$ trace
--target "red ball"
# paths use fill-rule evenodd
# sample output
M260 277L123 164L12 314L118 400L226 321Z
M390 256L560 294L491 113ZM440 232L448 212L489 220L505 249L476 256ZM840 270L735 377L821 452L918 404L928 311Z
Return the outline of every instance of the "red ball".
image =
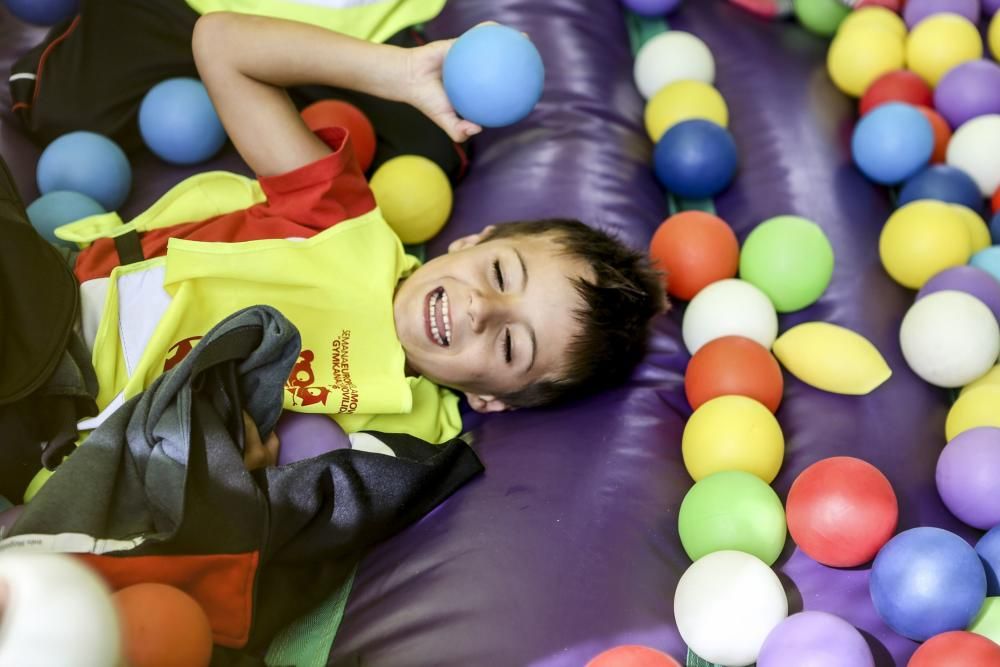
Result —
M679 663L669 656L657 650L637 645L623 645L603 652L589 661L585 667L680 667Z
M862 96L859 103L859 111L862 116L878 106L890 102L901 102L919 106L933 107L933 91L924 80L912 71L906 70L895 70L878 77L867 89Z
M931 163L945 163L946 159L947 148L952 135L952 131L946 120L937 111L925 106L918 106L918 108L925 117L930 121L934 136L934 147L931 159Z
M903 0L859 0L854 6L855 9L866 7L876 6L883 7L897 13L901 11L903 3Z
M700 348L690 360L685 375L685 391L691 407L696 409L709 400L724 395L743 395L762 403L773 413L779 408L783 391L783 378L779 364L770 352L756 341L740 336L724 336L711 341Z
M376 136L372 124L362 111L352 104L337 100L321 100L303 109L300 115L312 131L329 127L341 127L347 130L354 152L362 171L367 171L374 158L376 147Z
M213 642L212 630L205 612L194 598L179 589L161 583L142 583L123 588L113 595L122 625L123 654L129 667L208 667L211 661Z
M1000 645L981 635L963 631L951 631L932 637L919 647L907 663L908 667L1000 667Z
M669 294L684 300L690 300L704 287L716 281L734 277L737 273L739 262L739 245L735 235L726 222L716 216L700 211L686 211L674 215L664 221L654 234L650 244L650 255L659 268L665 272L665 285Z
M834 567L852 567L867 563L892 536L898 521L898 504L892 486L883 474L869 463L852 457L832 457L817 462L805 469L791 485L786 504L786 517L790 535L801 550L819 563Z
M995 215L1000 209L1000 186L997 190L993 195L991 201L991 210Z

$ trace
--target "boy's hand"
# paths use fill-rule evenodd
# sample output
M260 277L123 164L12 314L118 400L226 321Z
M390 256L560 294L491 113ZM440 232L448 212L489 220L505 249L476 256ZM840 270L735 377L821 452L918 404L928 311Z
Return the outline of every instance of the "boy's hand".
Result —
M280 445L277 434L273 431L268 437L266 442L262 441L256 424L245 411L243 415L244 427L244 463L247 470L252 471L260 468L273 466L277 465L278 452Z
M462 142L482 131L482 127L470 121L459 118L446 94L442 79L442 70L445 57L456 39L431 42L422 46L406 50L407 64L406 69L409 93L407 101L422 112L439 126L456 142Z

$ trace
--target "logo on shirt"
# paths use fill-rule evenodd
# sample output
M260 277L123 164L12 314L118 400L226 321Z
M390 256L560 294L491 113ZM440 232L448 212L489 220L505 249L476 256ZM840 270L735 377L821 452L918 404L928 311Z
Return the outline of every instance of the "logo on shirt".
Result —
M331 389L325 386L314 384L316 377L312 366L316 356L313 351L308 349L303 349L300 354L285 384L285 388L291 396L292 405L307 406L319 404L326 405Z
M196 341L200 340L203 336L193 336L182 340L174 344L168 351L167 356L164 362L163 371L164 373L170 370L181 362L192 350Z
M357 386L351 380L350 357L351 333L350 329L344 329L338 338L334 339L331 346L331 370L334 386L341 391L341 400L337 412L344 413L354 413L358 407L359 394Z

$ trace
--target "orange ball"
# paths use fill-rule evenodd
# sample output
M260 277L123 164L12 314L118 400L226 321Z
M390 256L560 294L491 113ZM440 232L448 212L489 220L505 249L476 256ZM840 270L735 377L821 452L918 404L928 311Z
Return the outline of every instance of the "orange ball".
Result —
M779 408L783 392L783 379L779 363L768 350L754 340L740 336L725 336L711 341L700 348L689 362L685 375L685 391L691 407L697 409L709 400L726 395L739 395L749 397L764 405L773 413Z
M946 120L936 111L924 106L918 106L918 108L929 121L933 130L934 140L934 146L931 158L931 163L944 163L946 159L947 148L952 135L952 131Z
M680 667L678 662L669 656L657 650L639 645L622 645L603 652L589 661L585 667Z
M735 277L739 264L739 245L735 235L726 222L716 216L700 211L686 211L671 216L662 223L653 236L650 245L650 255L659 268L666 272L665 285L669 294L684 300L690 300L702 289L713 282Z
M130 667L208 667L212 658L213 638L208 618L196 600L179 589L160 583L142 583L123 588L113 595L122 625L123 652Z
M334 127L341 127L347 130L354 152L362 171L367 171L373 161L376 149L376 135L372 124L363 112L354 105L338 100L320 100L302 110L301 116L309 128L314 132L321 128Z

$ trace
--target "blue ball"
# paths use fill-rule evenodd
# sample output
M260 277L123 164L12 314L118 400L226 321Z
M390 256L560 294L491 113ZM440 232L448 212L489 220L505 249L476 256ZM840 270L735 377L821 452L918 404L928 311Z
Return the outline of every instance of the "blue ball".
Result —
M52 191L35 200L26 210L30 221L37 231L49 242L75 248L74 244L57 239L54 234L55 228L90 216L106 213L105 209L96 201L87 195L69 191Z
M138 120L141 135L148 148L160 158L171 164L184 165L196 164L208 160L218 152L226 141L227 135L205 87L200 81L190 78L176 78L164 81L151 88L141 103Z
M974 254L969 261L969 265L979 268L989 273L998 280L1000 280L1000 245L993 245Z
M975 549L984 566L987 580L987 596L1000 596L1000 526L996 526L986 533L976 544Z
M515 29L499 25L485 25L471 29L458 38L447 54L443 67L443 81L446 92L455 110L464 118L485 127L498 127L513 124L528 115L541 97L544 80L544 66L540 55L529 39Z
M958 168L947 165L934 165L924 169L907 180L900 191L897 203L899 207L916 200L931 199L962 205L978 213L982 212L984 200L977 184L967 173Z
M79 0L4 0L5 4L13 15L25 22L43 26L51 26L69 19L79 12Z
M889 627L898 633L916 641L923 641L939 633L966 629L985 601L987 586L984 568L975 550L957 535L938 528L921 527L904 531L890 540L879 552L873 564L870 579L870 592L876 610Z
M735 142L726 129L710 121L699 119L693 119L676 124L665 133L656 145L653 157L655 174L663 186L672 193L683 198L698 199L711 197L722 191L732 182L738 167L738 157Z
M934 147L934 134L930 121L916 108L907 104L895 102L879 106L861 118L854 130L851 145L854 161L868 178L878 183L888 185L898 184L915 174L927 164L932 155Z
M36 175L39 190L43 195L60 189L82 193L97 201L108 211L116 210L123 204L131 188L132 174L129 162L124 152L116 143L100 134L80 131L63 135L52 142L43 152L37 164Z
M996 244L1000 243L1000 211L998 211L992 218L989 223L989 228L992 242Z

